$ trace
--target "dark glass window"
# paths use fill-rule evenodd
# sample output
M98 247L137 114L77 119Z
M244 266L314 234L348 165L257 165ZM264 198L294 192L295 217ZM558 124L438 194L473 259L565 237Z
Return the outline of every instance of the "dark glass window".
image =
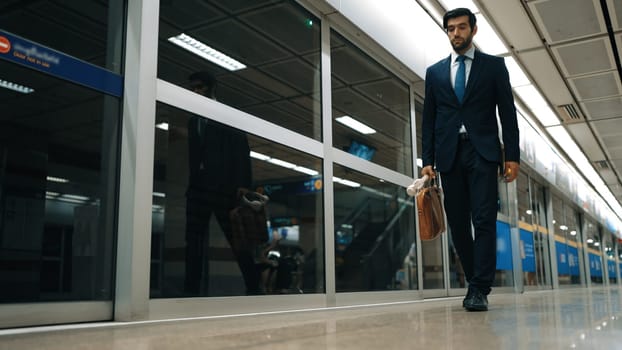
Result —
M121 73L123 64L123 57L122 53L124 32L125 12L125 0L43 0L39 1L5 0L0 3L0 29L78 58L82 60L105 68L116 73Z
M208 75L218 86L213 93L218 101L317 140L321 140L320 21L294 1L259 0L255 1L232 1L228 0L186 1L161 0L158 63L158 77L180 86L193 89L191 74Z
M415 236L415 213L413 200L407 196L403 187L385 182L342 166L336 165L334 169L335 250L336 288L338 292L377 291L388 290L417 289L417 266Z
M156 120L153 205L152 212L151 297L237 296L241 295L319 293L324 292L323 190L322 163L320 159L214 121L158 102Z
M34 90L29 93L21 93L0 87L0 104L3 110L0 120L0 286L0 302L31 302L65 300L110 300L112 295L113 262L117 180L118 131L120 118L119 99L112 97L0 60L2 79L20 83Z
M335 31L331 31L331 63L332 85L333 144L335 147L390 169L409 176L413 176L413 164L409 89L408 85Z

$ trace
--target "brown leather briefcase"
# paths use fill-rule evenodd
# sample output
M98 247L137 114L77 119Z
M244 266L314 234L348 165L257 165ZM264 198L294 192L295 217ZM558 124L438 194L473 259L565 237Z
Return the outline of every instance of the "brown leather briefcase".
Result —
M418 216L420 239L423 241L432 240L438 237L446 230L444 209L442 202L442 190L432 181L426 182L416 195L416 199L418 211Z

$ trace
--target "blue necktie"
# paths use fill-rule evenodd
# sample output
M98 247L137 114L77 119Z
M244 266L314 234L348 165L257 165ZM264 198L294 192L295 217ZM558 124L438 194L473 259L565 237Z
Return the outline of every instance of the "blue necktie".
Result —
M460 62L456 73L454 90L457 97L460 103L462 103L465 91L466 73L465 60L466 56L460 55L462 56L458 56L457 61Z

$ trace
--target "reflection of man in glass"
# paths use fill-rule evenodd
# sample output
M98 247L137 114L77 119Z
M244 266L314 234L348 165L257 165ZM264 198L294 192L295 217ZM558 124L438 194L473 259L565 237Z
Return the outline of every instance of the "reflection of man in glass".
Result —
M189 182L187 191L186 222L186 269L185 290L190 295L203 295L208 289L206 285L201 289L201 280L207 280L209 258L205 253L209 240L209 223L213 213L228 242L233 248L231 223L229 217L230 211L238 204L237 195L239 189L250 188L252 176L248 142L245 133L197 115L189 118L188 129L189 159ZM233 249L234 254L243 276L248 294L256 294L259 286L259 277L251 252ZM216 99L216 81L208 72L197 72L189 76L191 90L213 99Z

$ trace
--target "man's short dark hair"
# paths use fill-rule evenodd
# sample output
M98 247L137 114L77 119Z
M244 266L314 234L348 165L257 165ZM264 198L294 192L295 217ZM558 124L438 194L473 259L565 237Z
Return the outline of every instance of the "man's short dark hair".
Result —
M447 29L447 23L449 19L465 16L468 16L471 29L472 30L474 29L476 22L476 18L474 14L467 8L457 8L446 12L443 18L443 27L446 31Z
M217 82L214 76L210 73L206 71L200 71L190 74L188 78L191 84L190 89L194 88L193 83L198 82L202 87L205 91L205 95L211 98L215 98Z
M206 71L201 71L193 73L188 77L189 81L199 81L206 85L206 86L213 87L216 85L216 81L212 74Z

